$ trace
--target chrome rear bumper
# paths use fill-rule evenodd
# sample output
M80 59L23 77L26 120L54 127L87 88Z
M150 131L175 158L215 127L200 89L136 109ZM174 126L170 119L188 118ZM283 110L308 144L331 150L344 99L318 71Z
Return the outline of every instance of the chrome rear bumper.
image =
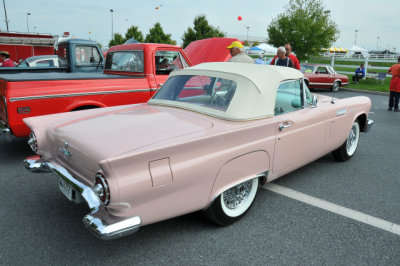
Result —
M68 171L68 170L61 166L44 160L38 155L36 156L29 157L24 160L25 167L32 172L36 173L51 172L55 173L59 177L61 178L72 187L75 196L71 199L76 203L80 203L83 199L88 205L90 209L90 213L83 217L83 221L86 227L99 238L106 240L114 239L135 233L141 227L141 220L139 216L127 217L118 217L110 215L107 210L93 191L93 189L75 179Z

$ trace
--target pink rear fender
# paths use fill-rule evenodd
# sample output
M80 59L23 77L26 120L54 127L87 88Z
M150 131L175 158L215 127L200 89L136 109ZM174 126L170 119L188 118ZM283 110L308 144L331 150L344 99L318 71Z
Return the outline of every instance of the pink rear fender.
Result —
M260 174L268 171L270 166L270 157L266 151L255 151L250 153L244 154L229 161L223 165L219 171L215 181L210 195L209 202L211 203L219 194L233 186L243 182L247 180L251 179Z

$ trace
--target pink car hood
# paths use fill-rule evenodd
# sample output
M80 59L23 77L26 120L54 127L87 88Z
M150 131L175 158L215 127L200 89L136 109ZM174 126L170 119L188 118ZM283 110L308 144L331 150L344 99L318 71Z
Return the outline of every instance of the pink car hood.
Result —
M97 109L95 115L86 115L70 121L55 126L53 134L55 145L59 147L68 141L69 148L72 155L70 159L74 160L86 158L97 161L120 155L127 152L159 142L185 135L212 127L213 123L205 119L190 112L173 108L155 106L151 106L146 104L140 104L117 110L110 110L106 108ZM86 114L85 111L81 114Z

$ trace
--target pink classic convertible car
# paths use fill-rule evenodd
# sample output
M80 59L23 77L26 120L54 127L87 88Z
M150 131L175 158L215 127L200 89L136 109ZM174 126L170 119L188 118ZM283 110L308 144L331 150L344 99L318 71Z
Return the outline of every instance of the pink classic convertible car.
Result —
M312 95L305 85L302 73L291 68L235 63L206 63L171 73L169 78L155 96L145 104L129 105L28 118L23 121L32 129L29 141L30 146L38 155L25 159L25 165L29 170L39 172L47 171L55 173L59 180L59 188L69 200L77 203L86 202L91 210L83 219L85 225L101 239L110 239L120 237L136 231L142 226L202 209L210 219L220 225L228 225L244 216L254 201L258 187L331 152L337 160L345 161L356 153L360 132L368 132L374 122L367 118L371 105L370 99L364 96L342 99Z

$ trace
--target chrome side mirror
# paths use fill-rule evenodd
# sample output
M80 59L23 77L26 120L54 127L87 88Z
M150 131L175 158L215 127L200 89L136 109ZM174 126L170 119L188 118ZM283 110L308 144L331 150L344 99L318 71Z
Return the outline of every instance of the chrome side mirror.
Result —
M313 95L311 106L313 108L317 107L317 105L318 99L316 95Z

